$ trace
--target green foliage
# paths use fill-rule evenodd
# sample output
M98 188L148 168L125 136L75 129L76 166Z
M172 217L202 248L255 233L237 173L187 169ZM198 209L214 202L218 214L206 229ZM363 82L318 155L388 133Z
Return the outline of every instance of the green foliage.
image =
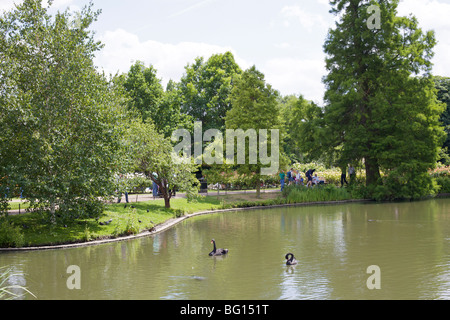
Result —
M142 173L128 173L126 174L116 174L114 179L118 193L126 193L124 192L133 193L140 193L144 192L146 188L152 187L152 180L146 176Z
M167 137L171 136L172 132L178 128L188 128L192 127L192 119L189 115L181 113L182 103L182 96L176 85L171 79L165 92L161 84L161 80L157 78L157 70L151 65L147 68L142 62L138 61L130 68L128 73L121 76L119 80L130 97L128 104L130 110L137 110L140 117L145 121L151 119L155 125L157 131Z
M340 201L352 199L351 195L346 188L339 188L333 185L326 185L322 186L318 186L310 188L303 186L288 186L283 190L283 194L285 197L288 204L297 203L309 202L332 201Z
M420 174L420 175L414 172L391 172L383 177L383 183L377 186L372 189L372 196L376 201L393 200L418 200L427 196L436 194L438 190L437 184L430 176L427 172Z
M2 217L7 215L7 211L10 210L10 206L8 200L10 200L6 197L2 196L0 196L0 220ZM0 194L3 195L4 195L6 190L1 190L3 189L0 184Z
M239 201L231 203L227 203L227 204L223 203L221 209L243 208L252 208L263 207L272 206L283 205L287 204L286 199L279 197L281 198L255 201Z
M396 17L397 1L336 0L331 2L334 13L341 15L336 28L330 31L324 46L327 55L326 66L329 72L324 81L327 88L325 99L327 104L324 111L321 139L316 139L317 147L327 153L334 154L338 165L357 162L364 160L367 184L375 192L374 197L378 199L384 195L385 199L399 198L414 199L434 192L436 186L426 173L435 165L444 134L439 122L439 118L443 110L443 106L437 103L432 79L430 75L432 51L436 43L434 32L422 32L415 18ZM376 3L381 10L382 20L381 29L371 30L367 27L368 14L367 7ZM385 172L385 176L381 179L381 171Z
M13 225L15 224L8 219L4 218L0 220L0 247L19 247L23 246L24 242L24 236L22 232L20 227Z
M129 213L128 214L126 218L126 224L123 235L130 235L137 234L141 231L140 228L139 224L139 220L136 214L136 211L134 210Z
M283 149L290 158L292 162L308 162L317 159L323 160L326 155L320 147L327 137L321 136L321 131L323 112L321 108L312 102L306 100L301 94L298 98L294 96L288 97L287 101L281 104L281 110L282 120L284 124L283 137Z
M431 177L435 180L437 184L439 189L439 193L450 193L450 170L448 166L446 167L441 165L437 168L431 173Z
M277 98L279 94L270 84L266 84L264 75L253 66L244 72L240 77L236 78L234 86L231 95L232 109L227 112L226 119L226 129L255 130L257 134L260 129L270 130L273 129L280 129L279 109L277 107ZM253 184L256 188L258 196L261 183L261 169L264 165L258 160L256 164L251 164L249 158L250 149L256 150L258 155L260 154L259 143L255 146L245 139L246 147L245 164L240 164L238 168L238 173L247 175L253 179ZM267 140L268 154L271 154L272 136ZM275 165L280 166L279 162ZM279 144L279 141L274 142Z
M185 192L192 199L194 195L198 193L198 182L193 173L197 171L197 166L190 161L186 163L176 161L172 155L173 148L169 139L158 133L152 123L142 123L137 120L130 128L127 137L129 144L130 152L133 156L133 160L136 171L143 173L158 185L160 191L163 195L166 204L166 208L170 208L170 200L172 196L170 190L174 190Z
M161 84L161 80L157 78L157 71L151 64L147 69L142 61L137 61L130 69L123 82L124 87L131 97L129 108L136 108L144 120L148 118L156 119L158 113L158 107L163 95L163 88Z
M279 118L278 120L279 111L277 107L277 98L279 94L271 85L266 83L264 75L253 66L245 71L240 77L236 78L231 95L232 109L226 113L226 129L270 129L279 127Z
M446 176L440 176L442 177L438 177L435 179L437 184L439 187L439 192L441 193L450 194L450 177Z
M155 118L152 118L159 132L164 134L165 137L170 137L175 129L180 129L193 130L193 118L190 114L182 113L183 103L183 97L180 89L180 85L170 80L165 91L158 109L158 113Z
M99 12L91 12L92 3L75 15L67 11L50 16L39 0L25 0L22 4L0 18L0 59L2 66L0 81L0 132L0 177L7 177L6 184L10 191L9 197L21 186L32 206L38 206L48 213L50 221L54 222L59 217L88 216L98 214L97 207L100 198L112 194L111 176L117 165L123 130L124 112L122 91L97 72L92 60L96 51L102 47L93 37L90 26L97 18Z
M204 58L197 58L193 64L186 66L185 73L182 78L179 86L181 94L183 98L182 108L182 112L190 116L196 121L201 121L203 125L203 131L210 129L216 129L221 130L225 128L225 118L226 114L232 107L230 96L233 85L233 80L235 76L243 73L235 61L231 52L225 52L227 53L212 55L205 63Z
M450 77L442 77L436 76L434 80L437 91L437 96L438 100L445 104L446 106L445 110L442 115L440 119L441 123L444 127L447 136L443 146L445 150L446 155L440 157L445 160L446 164L450 164L449 154L450 146Z

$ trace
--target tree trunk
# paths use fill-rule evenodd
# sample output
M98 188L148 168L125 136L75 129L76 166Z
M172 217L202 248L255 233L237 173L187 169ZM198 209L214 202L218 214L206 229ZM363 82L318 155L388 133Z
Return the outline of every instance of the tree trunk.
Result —
M370 157L366 157L365 159L366 179L366 186L375 185L376 185L381 177L378 163L376 159Z
M168 191L168 186L167 182L163 179L161 182L161 185L159 185L160 190L163 195L165 203L165 208L170 209L170 200L171 196L169 190Z
M170 196L166 194L164 194L165 206L165 208L169 209L171 208L170 203Z

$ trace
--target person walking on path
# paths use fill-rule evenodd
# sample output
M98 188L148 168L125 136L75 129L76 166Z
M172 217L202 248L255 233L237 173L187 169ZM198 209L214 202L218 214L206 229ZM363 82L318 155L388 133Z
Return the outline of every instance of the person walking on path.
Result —
M348 173L349 171L350 180L350 184L353 184L355 182L356 176L355 168L351 165L349 167Z
M288 173L289 185L292 185L295 181L295 172L293 168L292 167Z
M303 181L300 170L297 170L296 181L296 185L303 185Z
M123 191L124 191L125 195L125 199L126 203L129 203L127 188L127 181L125 181L123 174L120 174L117 181L118 186L119 190L118 200L117 203L121 203Z
M310 170L306 171L305 175L307 179L307 187L312 187L312 181L313 175L316 170L317 169L308 169Z
M157 196L158 198L158 184L157 186L156 182L153 181L152 189L152 193L154 200Z
M341 172L342 170L341 177L341 188L343 187L344 183L344 181L347 186L348 184L348 183L346 179L346 174L347 170L346 166L341 166Z
M285 184L285 176L286 176L284 172L285 171L281 171L279 175L280 179L281 188L281 192L283 191Z

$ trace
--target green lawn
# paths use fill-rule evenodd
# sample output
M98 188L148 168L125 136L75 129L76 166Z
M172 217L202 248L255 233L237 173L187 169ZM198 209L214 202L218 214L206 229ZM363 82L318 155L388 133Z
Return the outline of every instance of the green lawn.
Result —
M9 202L10 208L10 210L17 210L21 209L22 210L27 210L25 209L29 208L29 202L24 202L26 201L21 202L17 202L13 201L15 202Z

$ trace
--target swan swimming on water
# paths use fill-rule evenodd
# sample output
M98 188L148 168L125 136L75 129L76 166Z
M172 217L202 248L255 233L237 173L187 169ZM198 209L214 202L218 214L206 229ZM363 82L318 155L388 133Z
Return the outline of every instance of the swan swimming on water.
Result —
M286 260L286 265L296 265L297 263L297 261L292 253L287 253L289 254L286 254L285 258L287 261Z
M214 238L213 240L212 238L211 243L213 243L213 252L212 250L209 254L209 256L219 256L224 255L228 253L228 249L224 249L220 248L218 249L216 248L216 244Z

